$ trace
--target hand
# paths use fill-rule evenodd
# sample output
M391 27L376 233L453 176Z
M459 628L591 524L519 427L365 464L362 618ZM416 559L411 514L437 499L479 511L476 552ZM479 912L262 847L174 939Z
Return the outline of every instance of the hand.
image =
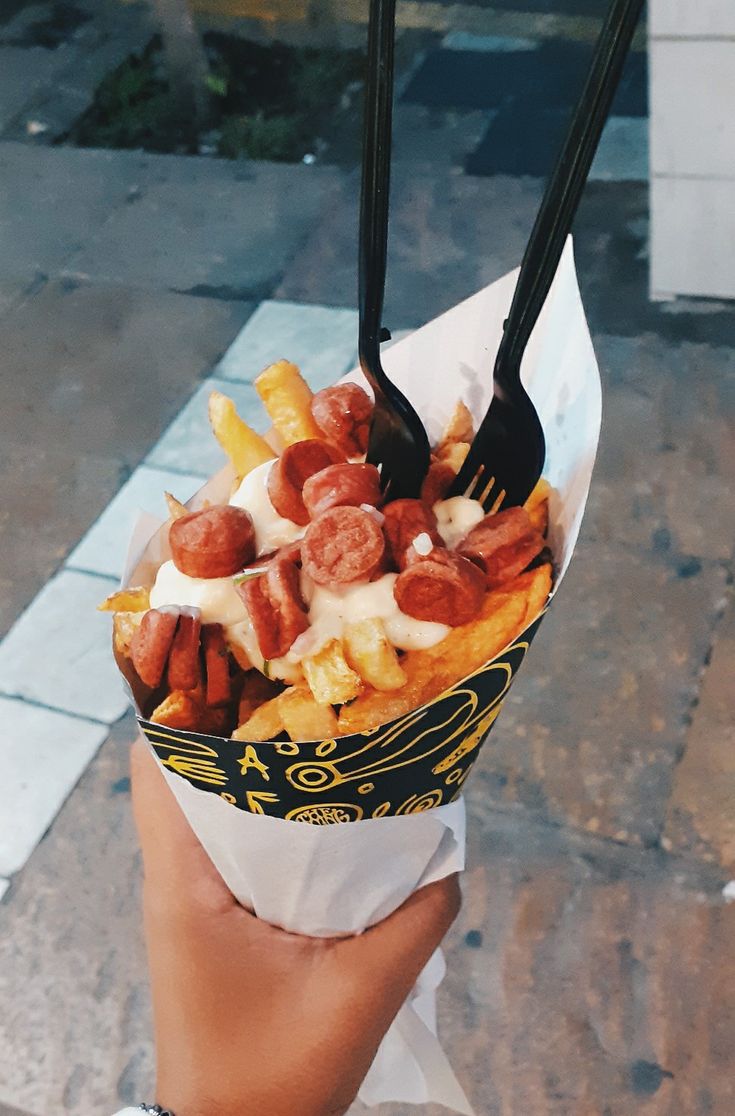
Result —
M425 965L458 913L460 898L456 875L418 891L393 915L360 936L344 939L314 939L283 932L258 919L237 904L190 828L149 749L139 741L132 751L133 801L144 861L144 917L153 997L157 1059L157 1102L180 1116L338 1116L350 1107L383 1037Z

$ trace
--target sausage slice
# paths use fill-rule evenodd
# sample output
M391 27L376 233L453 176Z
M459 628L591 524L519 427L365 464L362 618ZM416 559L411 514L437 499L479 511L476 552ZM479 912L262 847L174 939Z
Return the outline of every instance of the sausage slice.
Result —
M159 609L151 609L145 613L131 641L131 656L134 668L144 684L155 689L160 685L174 638L179 617L179 610L171 606L165 606Z
M310 477L305 483L303 489L303 500L307 511L311 519L316 519L324 512L335 506L359 506L364 504L376 506L381 502L380 473L374 465L363 463L341 463L331 465Z
M546 546L544 536L534 526L526 510L521 507L512 507L493 515L489 515L473 528L457 548L457 552L473 561L485 572L488 588L497 587L519 575Z
M356 384L346 383L322 389L311 398L311 409L313 418L328 439L336 445L350 458L366 452L370 425L373 410L373 402L365 391Z
M340 507L331 508L310 524L302 542L302 558L304 571L317 583L323 585L346 584L357 581L368 581L380 566L385 552L385 542L381 528L370 514L357 507Z
M169 537L174 565L183 573L196 578L216 578L230 576L249 564L255 557L255 534L251 516L243 509L228 505L207 508L187 515L171 523Z
M485 593L485 579L481 570L466 558L445 549L437 548L427 558L412 558L409 565L397 578L394 587L394 597L401 611L416 619L441 623L454 627L467 623L478 615Z
M291 444L286 448L280 458L275 461L268 476L268 495L273 506L279 515L299 525L306 525L309 521L309 515L303 500L302 491L308 478L333 464L344 461L344 455L334 446L319 439L309 439Z
M407 560L407 553L415 538L423 534L427 534L435 547L443 547L444 543L437 529L436 518L431 508L418 499L405 498L393 501L381 509L384 516L383 528L389 554L396 568L400 570L405 568Z

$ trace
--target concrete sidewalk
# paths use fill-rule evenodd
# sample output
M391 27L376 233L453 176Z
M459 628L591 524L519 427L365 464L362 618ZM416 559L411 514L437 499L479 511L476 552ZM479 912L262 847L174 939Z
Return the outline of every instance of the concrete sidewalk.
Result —
M449 975L442 995L440 1023L450 1056L480 1116L702 1116L735 1111L735 1065L730 1030L734 912L721 893L735 869L732 665L735 653L731 477L735 453L735 317L730 306L708 302L647 303L647 184L621 174L590 182L575 230L580 281L604 379L604 426L593 491L575 563L469 785L470 846L464 910L449 939ZM0 875L10 879L0 910L0 1116L105 1113L150 1095L152 1066L149 1008L138 911L139 867L130 818L125 744L134 733L91 608L119 573L123 517L170 486L184 499L214 465L203 412L208 374L258 422L252 379L275 347L303 363L317 385L347 368L354 356L357 178L350 170L85 151L0 142L0 331L3 365L0 585L0 700L8 745L0 756ZM518 263L544 186L540 176L464 173L465 162L492 124L492 106L440 111L407 99L399 105L386 325L412 329ZM84 652L88 686L74 689L74 656ZM384 1116L409 1116L412 1108L385 1106Z

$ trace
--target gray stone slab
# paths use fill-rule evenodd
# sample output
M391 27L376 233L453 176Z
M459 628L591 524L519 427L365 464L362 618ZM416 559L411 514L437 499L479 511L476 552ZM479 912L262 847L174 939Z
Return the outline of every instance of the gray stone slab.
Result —
M233 340L250 313L250 305L117 287L92 287L59 282L49 284L1 318L4 387L0 423L0 462L4 479L0 494L0 520L13 526L4 532L0 558L0 629L4 630L82 536L192 393L201 378Z
M710 663L704 677L699 698L686 739L686 748L675 772L668 808L665 833L662 842L667 849L718 863L730 876L735 876L735 690L733 686L733 667L735 663L735 604L731 596L714 641Z
M384 322L390 330L419 326L519 264L541 195L541 185L536 179L473 178L419 168L398 161L391 185L391 218ZM357 215L359 188L356 174L344 181L339 196L323 213L307 244L287 272L277 291L277 298L353 306L357 271Z
M599 833L616 840L655 846L662 833L671 778L685 740L688 717L699 690L717 617L723 604L728 573L718 561L698 562L695 572L658 555L648 556L620 544L580 543L563 588L550 609L491 736L480 775L489 800L499 804L519 803L540 817Z
M691 558L730 560L735 552L735 529L731 486L735 415L735 349L700 344L672 343L649 333L636 338L597 336L595 342L604 382L603 426L598 459L585 528L587 536L605 544L631 546L666 556L671 565L684 567Z
M114 208L123 204L138 175L137 159L126 153L38 147L16 143L1 143L0 148L0 244L0 279L27 278L38 272L49 274L57 270L85 244L91 233L107 219Z
M334 169L298 165L242 163L192 157L152 156L129 156L137 169L136 190L128 205L120 209L99 229L69 265L71 273L96 280L107 280L225 298L250 299L267 297L286 273L292 259L320 215L328 208L340 176Z
M640 853L588 837L580 838L489 810L482 780L470 780L469 866L464 885L465 907L447 941L449 972L440 996L440 1030L450 1058L480 1115L525 1112L547 1116L611 1112L616 1116L727 1113L732 1110L733 1089L724 985L730 963L735 906L723 905L718 874L651 853ZM139 866L129 809L125 742L134 732L127 717L90 767L60 815L51 838L41 843L0 909L0 1073L2 1101L41 1115L107 1113L152 1092L150 1013L139 911ZM385 1105L380 1116L415 1116L409 1106ZM443 1116L443 1111L426 1107L426 1116Z
M57 52L45 50L39 47L25 49L9 46L0 46L0 136L23 110L53 78L64 65L64 57Z

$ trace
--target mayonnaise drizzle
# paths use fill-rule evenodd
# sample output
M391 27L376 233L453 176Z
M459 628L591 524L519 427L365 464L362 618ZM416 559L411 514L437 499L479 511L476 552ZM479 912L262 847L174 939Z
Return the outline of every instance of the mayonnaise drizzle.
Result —
M245 509L251 516L255 530L257 555L271 552L282 546L293 542L303 537L306 529L279 515L272 504L267 491L268 478L274 462L266 461L247 474L230 500L230 504Z
M433 505L433 510L437 520L437 529L446 546L452 550L485 516L485 512L480 502L463 496L457 496L446 500L440 501Z
M303 576L302 585L309 607L311 647L301 654L312 654L331 639L341 638L345 624L377 617L383 621L387 639L393 646L406 650L421 649L435 645L449 633L449 627L439 623L417 620L401 612L394 598L393 589L397 575L389 572L371 583L360 583L336 589L315 585Z
M202 579L190 577L177 569L170 559L159 568L154 585L150 592L150 606L156 608L166 605L191 606L201 609L202 623L220 623L226 626L238 623L247 618L247 612L243 601L237 592L231 577Z

